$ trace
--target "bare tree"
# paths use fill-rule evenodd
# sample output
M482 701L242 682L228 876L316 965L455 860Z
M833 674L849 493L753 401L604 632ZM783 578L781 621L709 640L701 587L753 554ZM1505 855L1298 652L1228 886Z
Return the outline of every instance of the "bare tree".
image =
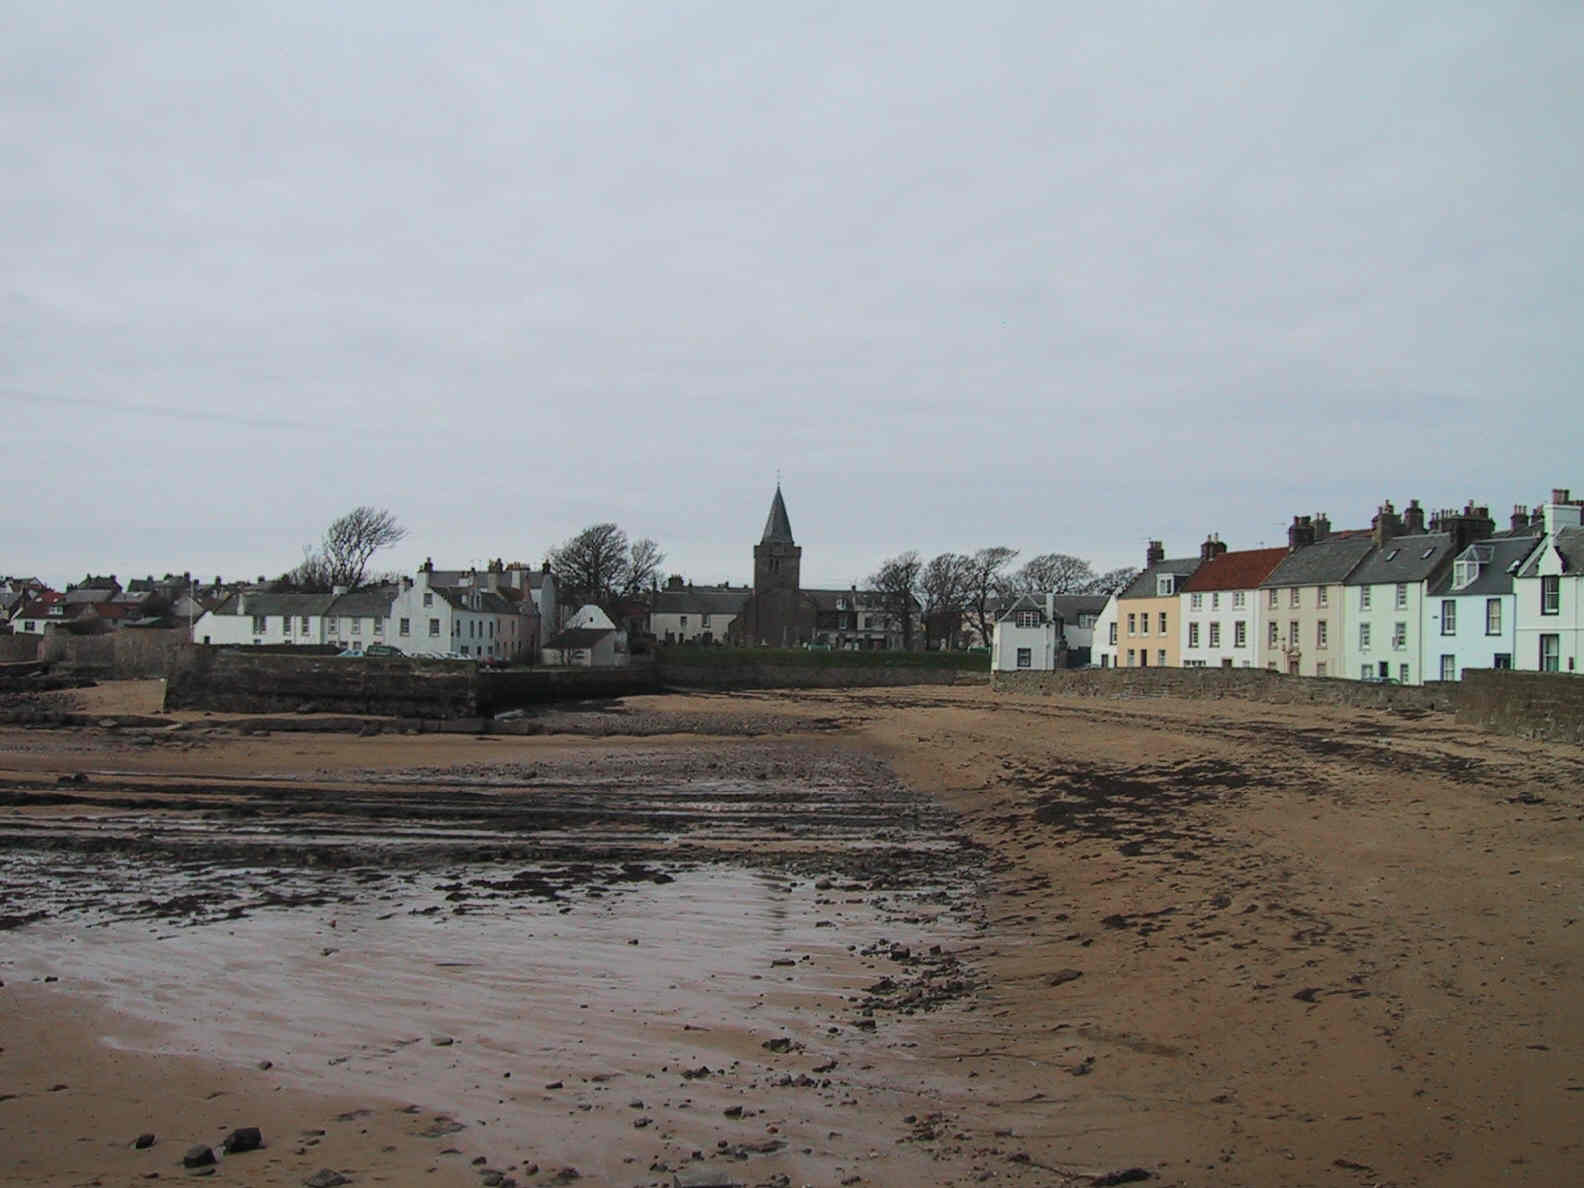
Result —
M1032 558L1022 566L1011 580L1011 587L1017 594L1070 594L1086 592L1096 577L1089 563L1077 557L1060 553L1047 553Z
M594 603L609 610L625 589L631 565L631 546L626 533L613 523L603 522L586 528L549 553L549 560L560 589L567 592L569 605L577 603Z
M901 623L903 650L912 650L913 611L918 604L915 594L923 564L917 552L911 550L882 562L880 568L867 579L867 586L879 595L882 609L888 621Z
M930 649L936 640L945 640L948 646L954 646L968 599L969 575L974 559L962 554L948 552L937 555L922 567L918 584L922 605L926 649Z
M1131 584L1141 571L1135 567L1120 567L1094 577L1086 589L1081 592L1107 595L1119 592Z
M641 538L631 543L624 583L625 592L629 594L640 593L658 582L660 568L665 559L665 555L653 539Z
M304 546L303 559L296 567L282 575L271 585L274 592L330 593L333 585L328 562L324 554L310 546Z
M973 614L979 629L981 642L987 646L992 637L991 603L1000 596L1005 577L1005 569L1018 554L1017 550L1002 545L978 550L971 558L967 576L967 607Z
M362 505L332 522L324 537L322 552L332 586L342 585L350 589L363 585L369 561L375 553L406 538L407 532L390 511Z

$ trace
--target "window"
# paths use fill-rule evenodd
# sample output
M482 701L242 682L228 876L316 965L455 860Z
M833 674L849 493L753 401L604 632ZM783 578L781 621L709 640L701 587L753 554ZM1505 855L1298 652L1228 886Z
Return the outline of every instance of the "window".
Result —
M1193 593L1190 597L1190 601L1191 609L1197 611L1202 609L1203 605L1203 595L1200 593Z
M1371 608L1371 587L1363 584L1360 588L1360 595L1359 606L1361 610L1367 610Z
M1392 650L1405 650L1407 641L1406 636L1407 622L1398 620L1394 623L1392 639Z
M1296 650L1300 645L1298 621L1289 621L1289 628L1287 638L1289 648Z
M1129 613L1127 619L1127 626L1128 634L1131 636L1136 634L1136 615L1133 613Z
M1328 606L1328 588L1324 586L1320 586L1316 588L1316 606L1322 608Z
M1163 611L1158 614L1158 630L1160 635L1166 635L1168 631L1168 619L1167 612Z
M1407 583L1397 583L1395 589L1395 596L1394 609L1403 609L1407 607L1408 600L1407 595Z
M1360 680L1365 681L1369 681L1373 679L1372 669L1370 665L1366 663L1361 666Z
M1275 589L1270 589L1268 597L1268 607L1275 610L1279 604L1279 592Z
M1454 588L1461 589L1472 583L1479 574L1479 561L1466 557L1457 559L1454 566Z
M1446 682L1457 680L1455 655L1443 653L1440 657L1439 680Z
M1199 623L1195 622L1190 622L1188 626L1188 646L1196 649L1199 645Z
M1135 649L1128 649L1127 654L1127 666L1131 667L1135 666Z
M1160 666L1166 666L1166 651L1160 648L1157 652L1157 664Z
M1031 648L1018 648L1016 654L1016 664L1018 669L1027 669L1032 667L1032 659Z
M253 634L263 635L267 629L267 621L266 616L256 615L252 617Z
M1560 656L1560 636L1556 634L1544 634L1540 636L1539 646L1540 650L1539 663L1539 670L1545 672L1558 672L1560 668L1559 660Z
M1316 625L1316 645L1317 649L1326 649L1328 646L1328 620L1319 620Z
M1491 598L1486 600L1485 615L1485 635L1500 635L1502 628L1502 607L1500 598Z
M1327 674L1327 665L1325 661L1317 661L1315 667L1315 675L1318 677L1325 677Z
M1247 645L1247 624L1246 620L1237 620L1234 624L1234 648L1245 648Z
M426 608L432 607L433 603L433 592L425 592L423 595L423 606Z
M1289 596L1289 606L1295 608L1301 606L1301 588L1295 586L1290 589Z
M1233 609L1241 609L1245 608L1246 602L1246 591L1235 591L1232 596L1232 605Z
M300 634L308 634L310 630L310 621L308 616L302 616L300 620Z
M1554 615L1559 613L1560 591L1560 577L1555 575L1541 577L1541 605L1540 610L1542 614Z
M1034 628L1039 626L1040 615L1038 611L1030 610L1019 610L1016 616L1016 625L1020 628Z
M1447 636L1456 635L1456 604L1454 600L1448 599L1441 601L1440 635Z
M399 621L399 635L405 637L410 635L410 618L401 618Z
M1410 665L1402 662L1399 666L1398 675L1399 683L1405 685L1410 683Z
M282 621L282 626L283 634L289 635L292 634L292 616L283 616Z
M1369 650L1371 646L1371 623L1359 623L1358 647L1362 651Z
M1118 624L1113 620L1109 625L1109 644L1114 645L1118 644Z
M460 654L465 657L470 655L469 646L464 644L460 649Z
M432 637L438 637L440 634L440 620L437 618L429 618L429 635Z
M384 619L375 618L372 621L374 635L384 635Z
M1210 648L1218 648L1220 645L1220 623L1218 621L1209 623L1208 639Z
M700 615L701 627L708 628L711 626L711 614L705 613Z
M1211 596L1211 609L1216 610L1220 609L1220 596L1219 592L1213 592Z
M688 615L681 615L679 618L679 628L683 631L685 631L688 625Z
M361 634L361 628L362 620L354 616L350 621L350 634L357 635Z
M1268 625L1268 646L1273 648L1277 646L1279 641L1279 629L1278 625L1275 621L1271 621Z
M1157 596L1163 597L1175 595L1175 576L1167 574L1157 575Z
M1496 653L1493 658L1493 668L1498 669L1512 669L1512 657L1510 653Z

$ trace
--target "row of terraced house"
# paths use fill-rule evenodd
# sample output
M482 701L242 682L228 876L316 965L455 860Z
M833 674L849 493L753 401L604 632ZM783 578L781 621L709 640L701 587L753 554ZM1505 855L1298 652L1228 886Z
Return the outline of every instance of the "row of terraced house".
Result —
M1098 667L1241 667L1298 675L1414 684L1459 680L1465 668L1576 672L1584 653L1584 501L1559 488L1544 505L1517 508L1500 531L1485 507L1472 504L1427 515L1415 499L1399 515L1390 502L1382 504L1368 529L1333 530L1326 515L1294 516L1286 547L1233 551L1212 534L1192 557L1168 558L1160 542L1150 541L1144 571L1108 601L1095 626L1092 661ZM995 650L998 668L1039 667L1032 639L1026 653L1017 644ZM1051 627L1024 610L1030 629Z

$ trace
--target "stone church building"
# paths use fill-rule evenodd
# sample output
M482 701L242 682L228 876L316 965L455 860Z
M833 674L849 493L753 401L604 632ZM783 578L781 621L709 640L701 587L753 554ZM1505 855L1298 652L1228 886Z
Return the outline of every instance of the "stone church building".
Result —
M781 489L778 483L760 543L755 546L753 588L735 622L740 642L753 646L796 647L813 642L818 609L814 600L802 591L800 582L802 549L795 542Z

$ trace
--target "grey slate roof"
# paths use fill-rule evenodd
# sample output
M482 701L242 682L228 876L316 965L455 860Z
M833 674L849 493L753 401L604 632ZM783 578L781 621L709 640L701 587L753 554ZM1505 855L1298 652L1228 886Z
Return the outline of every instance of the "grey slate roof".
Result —
M517 614L522 612L518 605L495 592L478 590L471 587L432 587L432 592L443 599L454 609L496 614Z
M1185 578L1192 575L1202 563L1198 556L1187 558L1167 559L1143 571L1118 595L1118 599L1158 598L1157 576L1163 574L1174 574Z
M244 611L239 613L237 602L239 595L233 593L212 611L218 615L232 615L243 613L250 615L277 615L308 616L323 615L335 600L336 596L332 594L264 593L245 593Z
M1556 531L1545 543L1545 548L1559 552L1563 557L1565 570L1570 573L1584 571L1584 527L1563 527ZM1523 568L1518 577L1537 577L1539 562L1543 552L1538 551Z
M333 615L357 618L385 618L389 616L392 603L398 591L393 585L350 592L336 597L326 613Z
M856 590L850 589L803 589L799 593L822 611L838 611L838 602L845 599L848 610L867 611L882 611L886 609L885 595L873 590ZM920 606L916 598L912 600L912 609L916 611Z
M104 602L111 601L117 591L109 588L84 586L68 591L64 597L64 601L69 605Z
M733 616L739 613L752 591L746 587L686 586L679 588L663 588L657 591L653 600L652 612L658 614L717 614Z
M1012 618L1018 611L1037 611L1041 625L1046 622L1045 608L1042 600L1036 600L1034 596L1025 594L1018 597L997 614L997 621L1004 621Z
M1323 541L1295 549L1270 572L1259 588L1338 584L1345 581L1374 548L1373 538L1366 532L1336 534Z
M1450 533L1429 533L1396 537L1373 549L1346 580L1346 585L1385 584L1421 581L1435 577L1443 567L1450 564L1455 548L1455 539Z
M778 483L767 520L761 543L778 543L791 544L795 543L781 490Z
M1109 599L1109 594L1073 594L1071 595L1052 595L1051 600L1054 610L1068 625L1076 625L1080 614L1089 613L1098 617L1103 611Z
M1528 557L1538 543L1537 536L1517 537L1495 537L1468 546L1455 560L1477 555L1481 563L1478 575L1468 586L1453 588L1456 566L1451 567L1429 586L1429 593L1436 596L1493 595L1512 593L1513 573L1509 572L1510 567Z

